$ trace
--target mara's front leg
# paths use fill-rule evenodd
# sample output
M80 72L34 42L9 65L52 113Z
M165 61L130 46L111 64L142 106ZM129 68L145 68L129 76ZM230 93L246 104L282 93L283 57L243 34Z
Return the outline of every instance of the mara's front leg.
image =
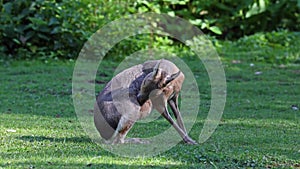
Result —
M174 127L182 138L185 143L190 144L197 144L197 142L193 140L193 139L189 137L187 133L180 128L177 123L176 124L170 115L166 107L162 110L158 110L165 119Z
M181 114L178 107L178 94L174 94L176 95L174 96L169 100L168 99L168 104L169 104L174 115L177 121L177 123L182 130L187 134L186 128L185 128Z
M180 119L181 124L177 124L172 118L168 111L167 106L167 102L165 98L166 97L160 96L159 97L153 98L152 99L154 103L153 104L159 113L172 125L182 138L185 143L190 144L197 144L197 142L192 139L187 135L189 134L185 131L185 127L183 125L182 118L181 121ZM177 113L174 111L175 114L177 114L177 119L179 115L179 110ZM176 109L176 108L171 105L172 109ZM179 126L181 126L182 124L182 127Z

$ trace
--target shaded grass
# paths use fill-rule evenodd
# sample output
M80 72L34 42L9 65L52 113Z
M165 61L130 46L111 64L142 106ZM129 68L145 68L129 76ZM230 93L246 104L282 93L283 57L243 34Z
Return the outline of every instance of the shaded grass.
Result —
M249 168L256 167L273 168L300 167L300 111L291 109L293 105L300 107L300 65L279 66L267 64L255 63L251 67L249 60L240 58L226 58L223 63L226 72L228 91L227 101L222 120L216 131L208 141L202 144L194 146L179 144L166 152L154 157L142 157L133 159L120 157L104 150L99 146L91 141L80 126L73 108L71 93L72 74L74 63L70 62L54 61L46 64L36 61L14 61L0 67L0 120L0 167L17 168L152 168ZM209 81L204 69L197 60L189 59L185 62L190 66L197 80L201 97L201 105L197 120L190 133L192 138L198 139L201 130L210 105L210 96ZM137 123L128 136L140 136L145 137L157 134L161 128L168 128L168 123L163 118L159 118L154 122L147 124ZM109 61L104 61L101 69L98 73L98 81L97 92L104 86L103 81L108 81L111 77L113 72L107 70L118 65ZM238 64L232 61L237 59L241 60ZM255 72L263 72L256 76Z

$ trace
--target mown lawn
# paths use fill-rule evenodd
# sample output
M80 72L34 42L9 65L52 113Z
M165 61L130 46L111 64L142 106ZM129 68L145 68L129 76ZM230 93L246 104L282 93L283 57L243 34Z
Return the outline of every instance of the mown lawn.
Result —
M0 75L1 79L0 88L0 168L121 168L296 168L300 167L300 64L279 65L256 63L242 57L222 57L227 79L227 102L221 122L214 134L207 142L194 146L180 143L168 151L153 157L126 158L117 156L103 149L89 138L83 130L75 114L72 99L72 77L74 62L66 61L52 61L45 63L38 61L18 61L2 62L0 68ZM197 80L201 97L200 111L197 120L190 133L191 137L197 140L210 104L210 99L209 79L203 67L199 67L199 62L192 59L185 59L186 63L190 66ZM137 124L128 135L143 133L155 134L159 128L167 126L167 121L161 118L149 125ZM111 78L113 72L105 69L98 78L98 90L103 87L103 83ZM103 67L114 68L117 64L110 61L103 61Z

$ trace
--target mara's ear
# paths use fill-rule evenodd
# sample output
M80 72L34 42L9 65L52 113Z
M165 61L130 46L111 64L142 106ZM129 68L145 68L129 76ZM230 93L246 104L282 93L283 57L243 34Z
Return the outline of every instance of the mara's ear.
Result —
M152 80L160 78L161 74L161 69L159 69L159 68L161 61L159 61L155 66L153 69L152 76Z
M178 71L178 72L171 75L172 76L167 76L165 82L164 86L165 86L176 78L180 75L181 71Z

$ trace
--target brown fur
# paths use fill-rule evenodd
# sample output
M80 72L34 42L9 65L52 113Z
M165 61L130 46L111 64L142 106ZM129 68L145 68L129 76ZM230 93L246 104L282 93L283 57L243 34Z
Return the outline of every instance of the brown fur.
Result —
M184 74L179 70L175 64L167 60L161 59L163 60L148 61L143 64L134 66L125 70L114 77L106 86L102 92L98 95L94 110L94 119L96 127L102 137L112 143L123 143L128 141L124 140L127 134L136 121L147 116L151 111L153 107L160 112L162 116L166 118L170 122L187 144L196 144L196 142L189 137L184 126L182 118L178 108L178 97L184 78ZM167 104L169 104L176 118L177 123L174 122L167 109ZM141 139L131 139L130 143L135 140L139 143L141 143Z

